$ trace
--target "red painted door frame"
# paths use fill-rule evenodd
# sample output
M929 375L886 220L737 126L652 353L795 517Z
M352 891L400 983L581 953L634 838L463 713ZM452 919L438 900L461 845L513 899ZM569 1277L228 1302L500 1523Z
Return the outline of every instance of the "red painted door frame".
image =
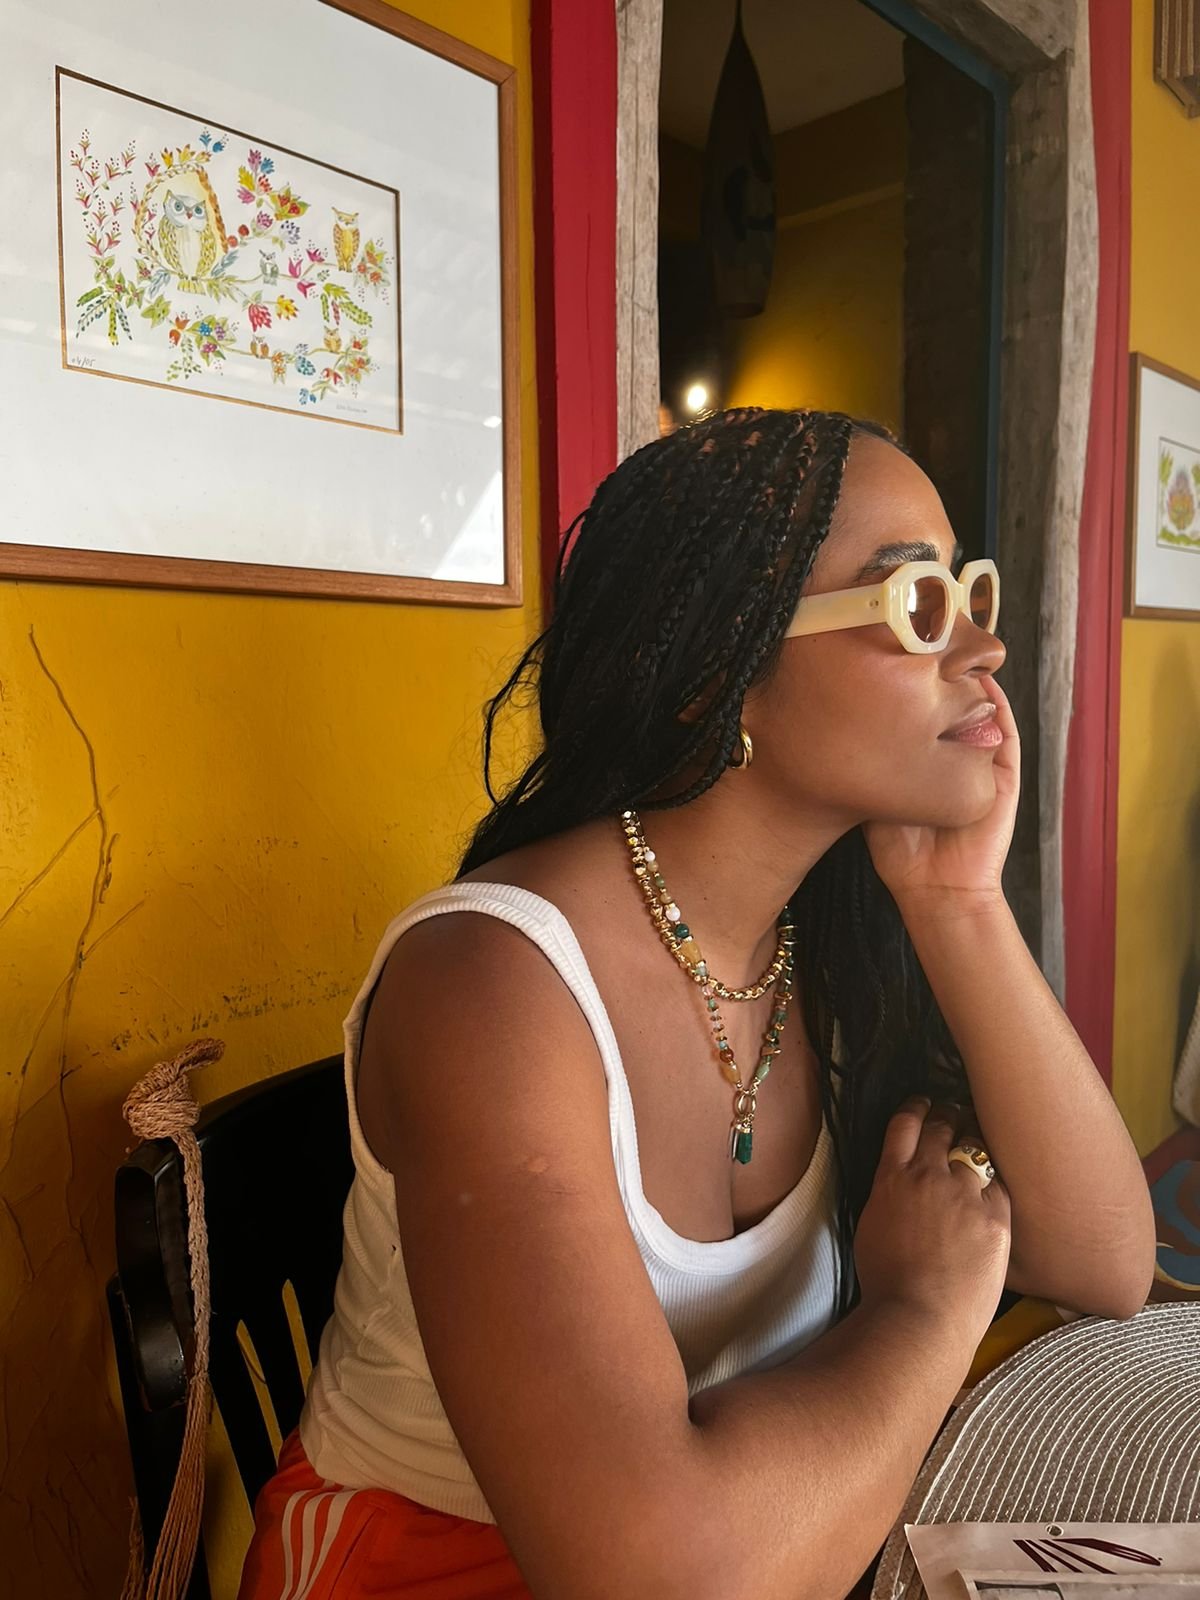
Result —
M541 534L544 616L550 616L552 577L563 532L588 503L596 486L616 464L617 434L616 343L616 178L617 52L615 0L531 0L534 141L534 203Z
M1126 511L1129 319L1131 112L1131 0L1090 0L1090 49L1099 230L1099 273L1095 363L1079 544L1079 597L1073 713L1069 737L1064 799L1063 864L1067 1012L1106 1082L1112 1082L1117 854L1117 813L1121 640Z
M1105 1080L1111 1083L1115 949L1116 822L1120 652L1124 549L1130 222L1130 0L1090 0L1092 77L1100 238L1100 263L1096 358L1080 536L1079 612L1074 702L1065 777L1063 866L1066 955L1066 1009ZM531 0L535 161L535 243L544 615L549 616L551 583L562 536L616 460L616 168L617 56L614 0Z

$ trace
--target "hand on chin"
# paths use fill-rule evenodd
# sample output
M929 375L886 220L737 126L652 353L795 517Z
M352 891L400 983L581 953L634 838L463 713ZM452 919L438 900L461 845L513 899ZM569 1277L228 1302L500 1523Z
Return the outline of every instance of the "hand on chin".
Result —
M991 780L994 784L994 799L979 818L959 826L925 825L872 821L864 824L864 833L875 869L899 905L907 899L946 894L976 896L1002 895L1001 876L1012 838L1020 780L1020 741L1008 699L993 677L981 680L998 707L997 722L1004 735L1004 742L991 756ZM965 760L983 761L983 752L963 750Z

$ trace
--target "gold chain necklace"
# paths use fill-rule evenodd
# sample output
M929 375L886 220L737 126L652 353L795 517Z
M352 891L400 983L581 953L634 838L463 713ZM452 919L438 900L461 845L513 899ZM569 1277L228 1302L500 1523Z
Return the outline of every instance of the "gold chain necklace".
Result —
M655 853L649 847L635 810L624 810L620 818L635 874L663 943L698 985L704 996L721 1072L734 1091L728 1150L729 1158L745 1165L751 1160L753 1127L757 1092L780 1048L780 1042L793 992L794 929L787 906L778 923L779 944L772 962L758 984L730 990L710 973L695 938L666 887ZM753 1076L744 1084L728 1040L717 997L738 1000L756 999L775 983L774 1004Z

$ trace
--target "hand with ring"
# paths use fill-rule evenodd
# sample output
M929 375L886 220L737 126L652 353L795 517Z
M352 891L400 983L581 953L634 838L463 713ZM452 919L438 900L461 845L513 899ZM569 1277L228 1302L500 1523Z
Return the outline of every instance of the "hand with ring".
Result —
M888 1123L872 1189L858 1222L855 1237L855 1262L863 1303L904 1308L942 1323L949 1320L960 1326L966 1348L974 1348L989 1324L1004 1286L1011 1243L1011 1206L1007 1189L994 1168L971 1108L947 1103L932 1104L926 1096L905 1101ZM966 1166L977 1182L959 1176Z
M948 1160L966 1165L979 1178L984 1188L993 1180L996 1174L988 1151L980 1144L967 1140L961 1140L949 1151Z

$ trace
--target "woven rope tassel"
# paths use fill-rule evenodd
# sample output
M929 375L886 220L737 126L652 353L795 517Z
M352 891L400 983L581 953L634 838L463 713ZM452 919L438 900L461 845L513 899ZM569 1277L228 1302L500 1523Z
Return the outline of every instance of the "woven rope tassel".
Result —
M190 1579L199 1539L204 1492L205 1442L210 1408L209 1367L210 1279L201 1158L194 1130L200 1109L192 1093L186 1074L221 1058L225 1048L223 1041L209 1038L193 1041L173 1059L156 1064L134 1084L123 1106L123 1116L139 1140L171 1138L181 1152L187 1207L187 1234L194 1323L194 1354L187 1395L185 1428L177 1474L148 1576L139 1514L135 1504L131 1529L129 1565L121 1600L180 1600Z

